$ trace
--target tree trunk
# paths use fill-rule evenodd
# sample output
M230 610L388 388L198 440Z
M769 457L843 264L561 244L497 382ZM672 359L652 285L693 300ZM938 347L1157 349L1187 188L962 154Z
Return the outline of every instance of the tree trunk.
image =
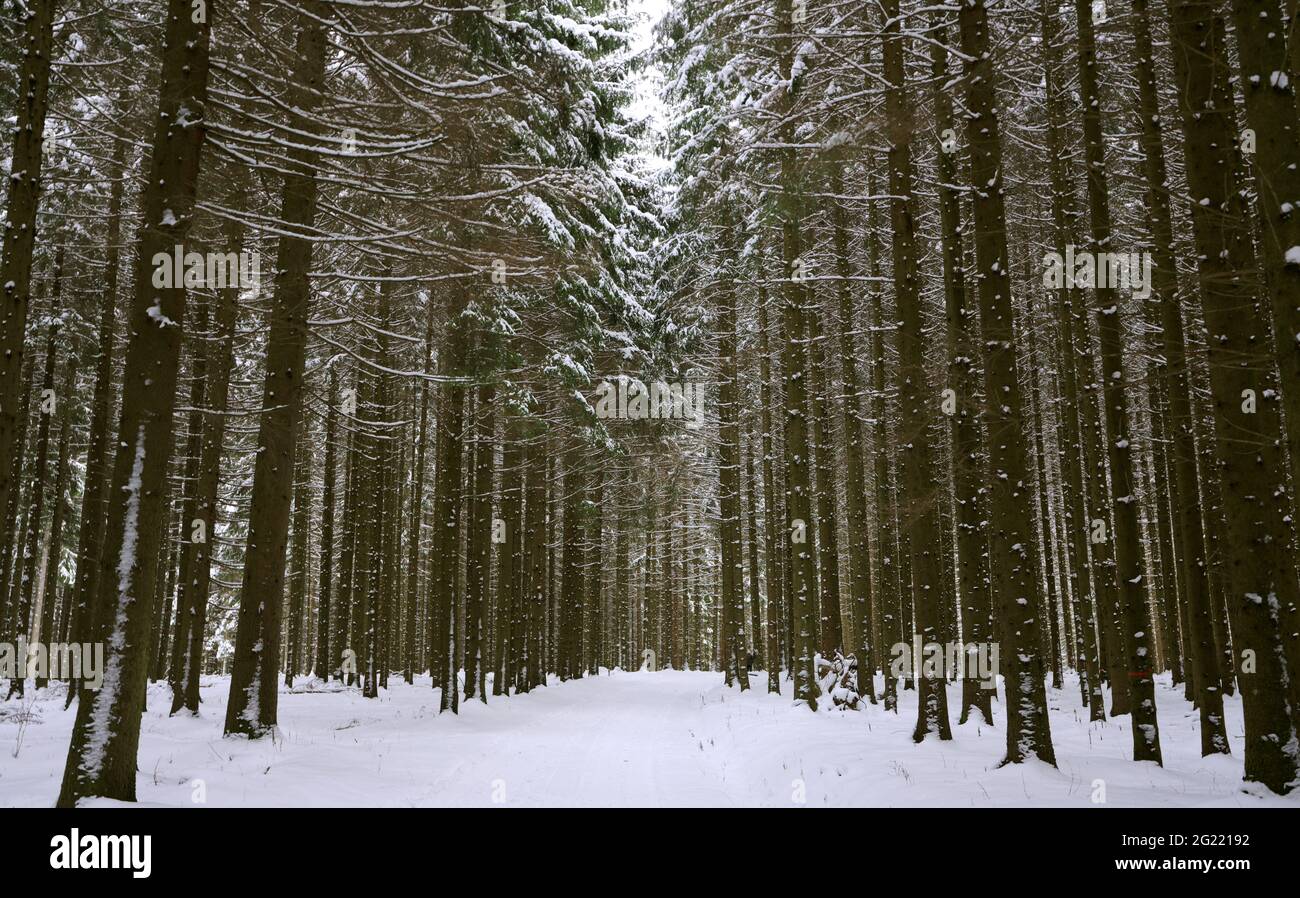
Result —
M335 513L337 463L336 458L336 442L338 438L338 381L337 368L331 364L329 371L327 402L319 562L319 581L317 639L314 672L317 678L328 681L334 668L338 646L331 641L332 618Z
M1300 510L1294 491L1300 487L1300 208L1300 118L1295 91L1296 72L1289 57L1285 24L1278 0L1233 0L1232 7L1247 123L1255 135L1254 180L1264 282L1272 302L1274 336L1280 380L1286 438L1291 466L1292 512ZM1300 610L1296 587L1286 596L1280 595L1279 617L1288 660L1293 716L1300 722Z
M20 433L25 431L18 417L32 268L41 185L44 131L48 105L55 0L32 0L21 7L25 14L15 116L6 219L0 261L0 283L4 295L0 318L0 459L9 459L22 452ZM5 508L17 483L11 480L10 466L0 463L0 509ZM9 583L0 581L0 594L8 590Z
M224 733L259 738L277 726L277 694L284 585L295 454L302 405L312 242L302 236L280 235L268 336L264 386L235 646ZM319 19L319 4L311 0L299 18L295 69L291 91L294 97L293 127L306 132L311 130L310 114L321 101L326 52L325 27ZM298 235L311 231L315 219L318 187L315 176L319 154L309 146L295 146L287 152L290 164L283 178L281 219Z
M760 667L765 661L760 656L765 653L762 634L761 609L762 600L759 567L756 482L754 472L754 456L757 444L753 430L747 429L745 460L745 488L747 524L746 538L749 570L750 624L751 654L753 658L753 667ZM688 526L686 539L691 539L694 531Z
M193 716L198 714L208 598L211 584L211 558L217 511L217 502L229 399L230 371L234 364L234 342L238 311L239 288L231 286L220 291L217 298L215 346L206 378L205 408L193 516L182 521L183 534L193 546L189 563L182 566L177 601L177 620L185 619L174 642L172 665L173 698L170 713L175 714L184 706ZM231 252L239 253L243 246L244 227L230 221L226 228L226 244ZM236 188L236 195L243 201L246 185Z
M836 320L841 377L843 388L841 423L845 443L846 510L849 544L850 603L854 617L856 636L855 644L859 693L873 704L877 701L874 689L875 660L873 656L871 634L872 607L871 568L863 446L861 405L862 397L857 361L858 353L853 322L855 318L847 218L843 200L843 162L837 159L832 161L830 173L831 210L837 281L838 314Z
M1153 241L1152 295L1160 309L1164 363L1161 373L1167 404L1171 444L1168 450L1173 470L1170 486L1171 503L1177 518L1173 531L1175 551L1179 561L1186 622L1184 640L1189 649L1187 679L1192 685L1200 718L1202 755L1229 752L1222 700L1220 661L1214 640L1201 497L1196 463L1195 412L1190 399L1191 386L1173 247L1173 224L1166 186L1167 178L1151 30L1147 0L1133 0L1133 24L1143 137L1147 208Z
M718 453L723 625L730 651L724 655L729 682L734 675L742 692L749 688L744 619L741 501L741 473L738 382L739 375L736 301L731 261L733 251L730 242L719 274L723 280L717 292L718 310L717 320L719 369L719 448ZM725 240L735 239L732 231Z
M949 77L947 44L950 29L941 12L932 13L933 42L930 47L932 94L940 152L936 156L948 343L948 384L954 404L950 419L952 479L956 506L955 536L958 591L962 614L963 643L979 645L988 642L991 622L986 562L986 542L980 502L982 458L979 412L982 402L978 385L977 342L972 319L975 311L970 305L962 243L961 199L958 190L956 126L951 95L943 88ZM987 688L968 669L962 683L962 704L958 723L965 723L975 710L986 724L993 724L992 703L997 685Z
M1237 135L1232 128L1222 74L1229 60L1214 1L1177 0L1171 6L1171 33L1187 160L1187 174L1198 267L1199 289L1203 302L1225 516L1224 565L1230 572L1234 640L1242 663L1238 679L1242 691L1246 739L1244 776L1282 794L1293 788L1300 766L1295 725L1288 700L1286 664L1279 627L1279 610L1294 579L1289 499L1283 485L1286 471L1279 408L1267 393L1273 379L1273 360L1262 337L1269 322L1251 275L1256 263L1244 198L1224 172L1232 170Z
M312 448L310 428L303 422L298 439L292 519L293 533L292 559L290 566L290 608L288 626L289 655L285 667L285 685L292 688L294 676L302 670L304 656L303 637L304 618L307 599L309 536L311 525L311 474Z
M69 473L69 451L72 440L70 429L72 404L70 400L74 391L75 367L74 358L70 353L66 361L60 394L62 406L60 413L59 446L54 488L52 498L54 503L49 531L46 566L41 605L40 641L52 652L52 643L63 640L55 630L56 625L54 611L58 601L59 570L62 553L65 511L69 503L68 489ZM35 685L38 690L48 685L48 678L37 677ZM69 692L74 691L70 683Z
M494 458L494 421L495 385L486 384L479 387L474 426L476 432L472 450L473 466L470 473L472 498L467 547L467 558L465 699L477 697L486 702L484 688L486 674L485 629L490 571Z
M1131 710L1134 759L1161 762L1152 665L1151 615L1148 603L1132 458L1134 431L1130 426L1125 389L1123 330L1120 299L1114 287L1098 282L1095 288L1097 323L1101 346L1102 382L1114 527L1112 547L1119 590L1120 641L1116 648L1125 652ZM1091 230L1089 248L1094 255L1113 252L1097 64L1090 0L1076 0L1079 40L1080 89Z
M523 421L513 410L507 415L503 448L500 527L504 532L498 533L498 524L493 521L493 539L497 541L497 607L498 611L497 648L493 689L493 695L509 695L511 686L516 683L520 666L519 655L523 627L519 612L521 599L520 583L523 570L523 541L522 537L524 476Z
M169 0L159 102L148 180L144 188L123 391L102 564L100 592L90 640L106 643L104 684L98 691L82 693L58 803L70 807L83 797L100 796L133 802L140 720L145 698L153 596L158 568L160 524L166 514L163 487L172 452L172 423L185 303L185 287L154 288L152 284L152 259L184 244L191 225L206 125L200 113L206 108L210 27L207 19L195 22L187 0Z
M784 542L776 501L777 490L775 481L772 413L774 406L771 381L771 356L767 307L768 293L760 281L758 297L758 320L760 364L759 368L763 463L765 574L767 587L767 648L768 692L779 694L781 669L780 634L782 628L783 584L782 565Z
M793 622L791 633L795 700L816 711L817 696L812 603L817 573L815 569L816 536L813 528L809 472L810 448L806 416L808 367L805 316L807 300L803 279L805 267L800 230L803 216L798 154L795 148L793 109L800 86L798 77L778 93L780 193L777 204L782 236L784 344L781 358L785 388L785 457L786 517L783 539L790 541L790 598ZM776 17L778 32L774 40L780 72L793 73L796 25L790 0L777 0Z
M195 335L191 350L189 411L187 425L182 485L183 493L178 539L179 545L178 562L180 587L177 599L175 632L172 641L172 663L168 668L169 681L175 698L178 677L182 666L175 662L185 657L192 617L187 606L187 584L192 582L194 575L192 571L197 544L191 523L195 520L199 498L199 471L203 446L205 393L207 388L207 375L209 324L206 301L200 296L197 301ZM159 644L154 679L160 678L166 654L165 646ZM206 540L206 532L200 532L199 536Z
M85 642L94 625L94 602L99 593L99 574L108 501L106 493L109 456L108 444L113 386L113 356L115 352L120 231L128 140L119 139L115 142L107 219L104 288L100 298L99 345L96 362L78 539L76 574L74 579L71 636L73 642ZM81 694L81 688L69 687L65 707ZM124 113L125 105L120 94L116 109Z
M39 420L34 464L31 471L31 485L26 496L29 509L21 539L21 557L15 568L20 582L13 637L15 643L31 637L34 598L38 571L46 487L50 430L57 395L54 389L57 345L59 325L56 321L49 330L38 405ZM25 695L26 659L20 659L19 668L11 682L6 698ZM61 277L56 267L56 296Z
M1007 682L1007 763L1018 763L1031 756L1055 765L1048 719L1041 656L1033 638L1041 609L1030 555L1032 540L1027 530L1033 511L1027 480L1028 468L1019 374L1012 336L1013 313L1002 180L1003 167L997 108L997 91L987 8L983 4L965 3L959 13L962 51L965 55L965 98L968 111L967 140L971 155L975 248L987 414L991 581L1002 632L1000 653Z
M911 549L911 591L918 634L923 646L939 645L939 603L942 592L937 488L933 479L936 468L930 442L931 420L941 401L929 389L925 360L923 311L917 266L913 210L912 113L907 91L898 0L884 0L883 66L886 83L886 113L889 124L888 162L893 260L893 284L896 296L900 361L898 374L903 478L903 528ZM931 734L942 740L951 739L944 675L926 664L914 672L918 686L918 715L912 738L918 743Z

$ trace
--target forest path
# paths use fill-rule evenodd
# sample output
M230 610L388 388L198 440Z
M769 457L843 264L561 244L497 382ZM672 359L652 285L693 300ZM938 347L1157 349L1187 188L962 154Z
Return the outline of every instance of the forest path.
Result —
M727 793L716 763L697 732L703 682L699 676L665 672L649 675L619 673L554 684L529 696L527 711L505 715L514 718L502 739L501 751L471 763L466 779L502 780L510 803L576 805L655 806L668 804L706 806L743 804L744 796Z

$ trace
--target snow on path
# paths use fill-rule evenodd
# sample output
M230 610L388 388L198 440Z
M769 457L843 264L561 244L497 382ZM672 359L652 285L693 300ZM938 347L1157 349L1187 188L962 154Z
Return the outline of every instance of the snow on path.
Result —
M766 695L764 675L755 673L749 693L725 689L718 673L614 671L507 698L462 702L460 715L438 714L438 694L424 677L411 687L396 679L378 701L308 681L280 695L278 737L254 742L220 737L229 678L204 678L202 717L166 718L168 690L151 684L139 755L138 798L144 804L178 806L1014 806L1300 806L1300 795L1283 799L1242 783L1240 699L1225 703L1234 756L1200 759L1197 714L1163 678L1157 695L1166 767L1132 762L1127 720L1091 725L1078 707L1077 682L1049 694L1059 769L1036 763L997 768L1006 742L1001 727L954 723L954 741L912 744L916 692L905 692L898 716L873 706L861 712L807 712L784 697ZM0 806L49 806L57 794L75 711L65 712L57 689L0 705ZM949 688L954 717L959 686Z

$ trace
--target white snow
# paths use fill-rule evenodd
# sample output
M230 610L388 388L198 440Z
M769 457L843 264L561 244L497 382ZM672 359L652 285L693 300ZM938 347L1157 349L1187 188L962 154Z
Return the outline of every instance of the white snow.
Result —
M278 737L252 741L221 738L229 678L203 677L201 716L167 718L169 691L164 684L151 684L139 751L138 798L149 805L192 806L200 793L208 806L555 806L796 806L801 794L810 806L1092 806L1093 781L1104 779L1108 806L1300 806L1300 794L1282 799L1241 781L1243 740L1240 697L1224 698L1232 756L1199 757L1198 715L1163 675L1157 677L1157 706L1165 767L1133 762L1128 718L1093 725L1079 706L1078 682L1068 673L1063 690L1048 690L1058 769L1038 762L997 768L1005 750L1004 705L994 704L997 725L956 724L960 685L948 687L954 739L912 744L917 692L903 691L899 715L871 705L862 711L810 711L792 705L789 682L782 697L767 695L763 673L754 673L749 693L724 688L719 673L615 671L506 698L462 701L460 715L438 714L438 695L425 676L409 687L396 677L378 700L365 699L355 690L302 679L292 692L281 687ZM0 806L49 806L56 798L75 710L62 710L61 685L40 692L32 705L38 724L27 725L17 759L12 755L21 725L0 704Z
M93 693L93 704L81 768L89 779L98 776L111 733L112 717L120 690L125 653L129 650L126 637L127 611L134 601L132 578L136 562L136 551L139 537L138 525L143 469L146 453L146 430L143 424L138 428L131 472L124 490L127 494L122 542L116 570L118 575L117 601L106 654L106 666L101 688Z
M162 312L160 303L156 301L146 311L149 318L158 323L159 327L176 326L175 322Z

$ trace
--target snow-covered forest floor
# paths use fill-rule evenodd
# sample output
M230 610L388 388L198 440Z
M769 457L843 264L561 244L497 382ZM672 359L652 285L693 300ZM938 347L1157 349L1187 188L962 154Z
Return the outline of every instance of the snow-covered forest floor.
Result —
M1285 799L1242 781L1242 717L1239 697L1225 701L1233 756L1200 758L1196 713L1164 675L1158 678L1158 704L1165 768L1134 762L1127 718L1089 725L1073 680L1048 694L1058 770L1037 762L997 768L1006 743L1002 726L954 725L953 741L912 744L916 692L905 691L897 715L872 705L861 711L826 710L813 714L782 697L766 695L764 674L754 673L749 693L723 687L719 673L615 671L514 696L462 703L460 716L438 715L438 694L423 677L410 687L396 677L377 701L306 679L280 694L278 738L254 742L221 736L228 678L204 678L202 717L169 717L166 684L152 684L140 741L137 797L143 806L800 806L1098 806L1104 780L1104 806L1185 806L1300 807L1300 791ZM75 710L63 711L61 686L0 705L0 806L50 806L57 795ZM960 685L952 685L948 699L956 709Z

